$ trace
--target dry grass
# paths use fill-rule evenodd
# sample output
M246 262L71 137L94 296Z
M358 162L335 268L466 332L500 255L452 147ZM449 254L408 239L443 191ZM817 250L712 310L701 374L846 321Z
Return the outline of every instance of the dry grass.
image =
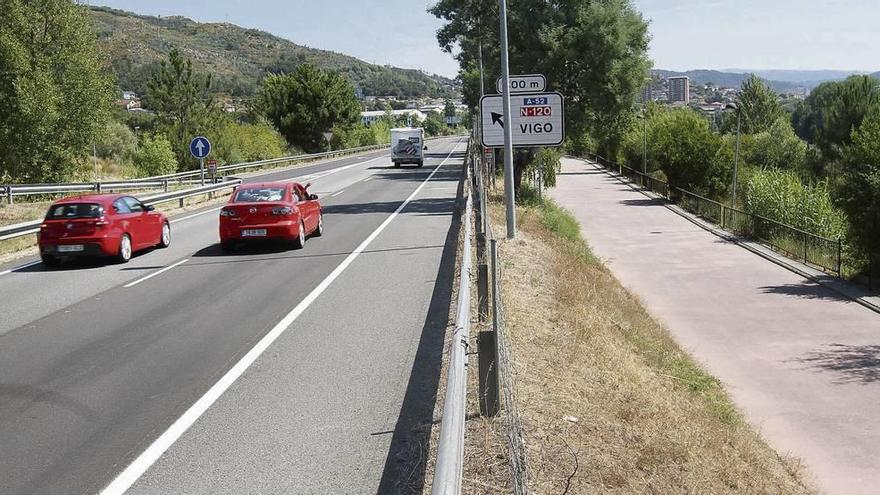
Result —
M669 335L590 253L585 243L564 231L572 222L558 219L566 213L552 206L520 210L521 235L514 241L501 241L503 294L520 412L523 422L532 492L544 494L575 493L701 493L790 494L813 493L805 484L796 461L779 457L741 418L717 380L702 371ZM481 429L469 421L468 448L489 462L496 457L499 425L492 425L493 440L478 439ZM474 463L468 463L466 473L486 484L496 484L505 473L474 471ZM492 212L499 232L503 223L500 209L495 205ZM469 493L499 493L506 490L480 490L471 484Z

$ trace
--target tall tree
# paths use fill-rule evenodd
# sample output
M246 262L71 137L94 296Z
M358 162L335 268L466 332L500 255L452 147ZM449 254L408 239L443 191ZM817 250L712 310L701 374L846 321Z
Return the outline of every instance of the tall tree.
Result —
M103 129L109 116L114 86L105 69L105 61L95 45L96 37L86 9L68 0L4 0L0 9L0 179L26 182L66 180L74 174L78 161L87 154Z
M762 80L753 74L743 81L738 98L738 102L741 119L742 132L746 134L754 134L769 131L779 118L784 116L785 112L777 94ZM735 117L729 120L729 126L735 126Z
M839 158L842 147L851 144L853 132L859 128L866 116L880 109L880 80L867 76L850 76L846 81L824 83L815 89L793 116L794 124L799 135L819 147L826 159L831 160Z
M844 164L836 193L836 204L847 213L850 230L849 241L863 253L880 256L880 111L874 111L865 118L858 129L852 133L851 144L844 146L842 160Z
M549 88L562 91L566 98L566 132L572 138L579 141L584 132L591 131L606 149L616 149L631 118L629 114L650 66L646 53L648 41L647 24L629 0L554 0L538 2L527 0L509 0L508 5L509 56L511 73L540 72L547 76ZM441 0L429 11L447 23L438 31L438 41L442 49L455 54L459 60L466 104L476 108L479 95L478 48L482 46L486 92L494 92L494 83L500 71L498 46L499 32L497 2L493 0ZM536 153L523 152L514 157L517 181Z
M168 137L179 163L190 164L190 169L196 165L189 153L189 144L191 139L199 135L205 135L210 139L212 132L216 130L222 117L211 93L212 81L210 74L202 75L194 72L191 59L184 59L177 49L173 49L166 60L161 61L148 84L147 104L156 111L160 128Z
M322 134L337 126L342 127L354 125L359 118L360 106L355 96L354 89L345 77L335 72L321 70L307 64L302 64L292 74L272 74L267 77L257 98L257 105L259 109L287 139L290 144L309 152L322 151L328 144Z

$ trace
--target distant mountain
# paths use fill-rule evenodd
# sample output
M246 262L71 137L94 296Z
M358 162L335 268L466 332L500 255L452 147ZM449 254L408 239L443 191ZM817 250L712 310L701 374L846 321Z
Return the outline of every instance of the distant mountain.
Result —
M857 72L824 70L806 71L780 70L765 70L751 71L735 69L730 69L722 71L716 70L695 70L680 72L659 69L652 72L664 78L687 75L690 79L692 84L703 85L710 83L720 86L734 88L740 87L743 81L753 73L765 81L776 91L780 93L787 93L804 89L811 90L823 82L841 80ZM872 74L876 77L880 77L880 72Z
M727 72L742 73L753 73L765 79L770 80L800 84L806 82L820 82L842 80L854 74L864 74L864 72L856 71L820 70L755 70L733 69L723 69Z
M108 53L111 65L123 89L144 93L150 73L174 47L193 60L196 69L213 74L216 90L240 97L246 97L255 93L262 78L269 72L290 72L298 65L308 63L324 69L331 69L344 73L366 96L429 97L450 97L459 93L454 81L438 75L430 75L418 70L406 69L371 64L347 55L302 46L259 30L249 29L226 23L199 23L184 17L156 17L140 15L104 7L90 7L100 46Z

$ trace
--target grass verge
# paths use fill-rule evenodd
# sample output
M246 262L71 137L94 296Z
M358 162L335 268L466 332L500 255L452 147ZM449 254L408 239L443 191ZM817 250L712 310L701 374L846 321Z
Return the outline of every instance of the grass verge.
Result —
M520 233L515 241L501 240L502 292L519 410L522 420L530 472L530 490L535 493L703 493L792 494L815 493L805 482L798 461L778 456L742 418L718 381L699 367L591 253L574 218L551 202L534 200L519 210ZM484 462L505 452L491 445L503 444L502 423L483 420L468 422L468 449L484 454ZM485 486L508 486L509 473L497 470L474 471L474 463L467 463L465 485L468 493L496 493ZM502 232L503 212L497 203L490 208L496 232ZM467 482L478 475L479 479L480 484Z

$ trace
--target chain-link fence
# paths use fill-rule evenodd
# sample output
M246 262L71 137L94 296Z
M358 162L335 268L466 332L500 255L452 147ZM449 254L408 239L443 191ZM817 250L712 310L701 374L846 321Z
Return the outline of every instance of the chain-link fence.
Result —
M477 236L477 246L479 317L482 323L491 323L488 330L481 332L479 345L480 403L481 415L498 416L502 419L507 444L513 491L515 495L528 494L528 473L524 440L513 375L514 362L505 325L503 301L501 285L502 275L497 241L487 209L488 192L485 186L492 171L484 159L485 154L478 149L473 157L473 170L472 174Z

